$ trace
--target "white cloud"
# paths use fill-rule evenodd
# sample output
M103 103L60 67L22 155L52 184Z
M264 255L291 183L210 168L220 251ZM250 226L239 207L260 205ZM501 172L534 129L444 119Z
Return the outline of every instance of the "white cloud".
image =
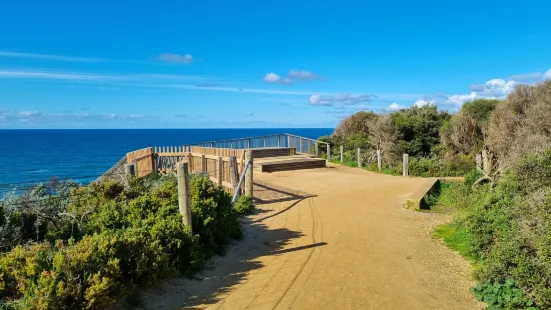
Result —
M543 78L544 80L551 79L551 69L549 70L543 74Z
M297 80L307 81L323 79L322 77L310 71L305 71L293 69L289 72L288 76L290 79Z
M309 102L311 105L324 106L330 106L334 104L349 105L357 105L370 102L373 99L377 96L367 94L357 95L343 94L339 94L332 96L322 96L318 94L315 94L310 97Z
M400 105L394 102L395 103L390 104L389 109L391 111L396 111L406 108L402 105Z
M188 54L183 55L168 53L163 53L158 56L157 59L160 60L168 62L189 64L193 62L193 58L192 55Z
M513 91L516 86L521 84L513 80L506 81L502 79L493 79L488 81L484 84L472 85L470 87L472 91L470 94L458 94L447 97L449 98L444 103L449 104L459 107L468 101L472 101L479 98L494 99L504 99L507 95Z
M430 100L420 99L414 103L414 107L415 106L420 108L426 106L434 105L434 102L429 99Z
M22 53L14 52L0 51L0 57L21 58L41 59L48 60L62 61L73 62L100 62L104 60L92 58L72 57L66 56L52 55L44 54Z
M278 75L273 72L268 72L263 79L265 82L275 84L281 84L290 85L294 82L289 78L283 78L282 76Z

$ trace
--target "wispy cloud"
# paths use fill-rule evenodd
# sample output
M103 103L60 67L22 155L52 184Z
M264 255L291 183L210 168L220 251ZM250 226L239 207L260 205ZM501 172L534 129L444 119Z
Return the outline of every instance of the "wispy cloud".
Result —
M293 83L293 81L291 79L287 78L283 78L283 77L272 72L270 72L266 74L263 79L266 83L277 84L292 85Z
M182 55L169 53L164 53L157 56L158 61L159 60L174 63L179 63L188 64L192 63L194 59L193 58L191 54L186 54Z
M4 112L0 113L0 121L5 122L19 121L20 122L45 122L49 121L64 122L70 122L87 120L94 121L101 121L118 120L127 121L149 119L154 119L157 117L134 114L103 114L81 113L48 113L37 111L21 111L17 112Z
M97 74L78 72L43 71L19 70L0 70L0 78L40 79L76 81L145 81L163 81L165 82L170 80L175 81L198 81L212 79L212 77L203 76L187 75L161 74L141 74L121 75Z
M531 72L533 73L529 73L514 75L509 77L508 80L512 80L520 82L531 81L537 80L541 78L542 77L542 73L538 72Z
M320 80L324 79L323 77L310 71L306 71L293 69L289 72L288 76L290 79L297 80L305 81Z
M315 80L320 80L324 79L324 78L310 71L305 71L293 69L288 73L287 77L284 77L273 72L268 72L263 78L263 82L274 84L293 85L295 81L303 81L303 82Z
M69 80L73 81L77 80L90 81L102 81L100 80L119 81L126 80L126 78L118 76L105 75L91 74L82 73L64 72L53 72L31 71L22 71L4 70L0 70L0 78L17 78L40 79Z
M55 61L78 62L100 62L105 60L94 58L90 58L76 57L56 55L45 54L25 53L14 52L4 51L0 51L0 57L18 58L37 59L50 60Z
M347 94L339 94L332 96L323 96L319 94L314 94L310 96L309 101L310 104L316 106L333 106L334 104L349 105L356 105L370 102L378 96L370 94L353 95Z

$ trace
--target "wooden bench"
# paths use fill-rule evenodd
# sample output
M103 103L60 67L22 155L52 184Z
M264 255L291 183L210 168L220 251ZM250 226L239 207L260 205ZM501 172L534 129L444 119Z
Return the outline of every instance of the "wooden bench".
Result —
M440 180L437 178L428 178L419 189L410 196L406 201L406 207L409 209L431 209L426 200L429 195L438 195L440 191Z

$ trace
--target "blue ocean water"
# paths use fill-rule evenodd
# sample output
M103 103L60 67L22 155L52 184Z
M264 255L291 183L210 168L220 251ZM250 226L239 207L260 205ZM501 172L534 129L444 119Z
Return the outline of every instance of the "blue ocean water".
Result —
M168 146L190 144L219 140L286 133L315 139L321 136L330 134L334 129L307 128L283 129L153 129L111 130L0 130L0 197L5 189L15 187L25 187L32 183L45 182L54 177L61 179L71 178L79 182L84 182L95 179L111 167L128 152L150 146Z

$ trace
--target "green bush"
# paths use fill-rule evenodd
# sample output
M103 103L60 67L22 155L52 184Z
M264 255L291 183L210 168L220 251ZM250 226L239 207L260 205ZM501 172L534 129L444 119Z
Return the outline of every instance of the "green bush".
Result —
M242 216L250 214L254 211L255 207L253 201L253 197L249 196L240 196L235 203L234 208L237 213Z
M117 182L106 181L72 189L72 195L79 198L69 198L63 206L65 213L70 214L69 220L63 217L39 227L45 229L44 236L55 236L62 237L52 243L45 237L29 245L27 239L19 239L20 244L0 256L0 302L9 308L66 309L97 309L113 303L123 290L134 285L148 284L162 277L179 274L188 275L202 267L205 260L212 252L221 252L230 237L240 237L240 229L237 214L233 209L229 195L213 185L206 177L194 177L191 184L192 211L194 235L184 225L178 210L177 189L175 178L162 178L149 185L138 179L131 180L128 188ZM28 209L20 208L10 213L4 227L21 218L21 214L32 214ZM59 200L54 192L50 192L50 201L55 203ZM68 234L64 231L72 225L72 233ZM20 231L21 227L13 225L13 231Z
M486 302L488 305L488 310L514 309L537 310L538 309L530 299L516 286L512 280L508 279L503 283L494 283L492 284L488 283L480 284L470 290L476 298L480 301Z
M550 175L551 151L547 150L524 157L502 176L492 188L490 184L482 184L461 200L468 200L467 206L457 222L461 229L469 232L468 253L481 261L480 267L475 272L475 277L483 283L492 283L496 285L494 297L485 297L485 300L501 300L505 297L499 297L504 288L494 283L506 283L510 279L531 300L540 307L547 309L551 307L551 249L551 185L549 179ZM469 186L479 176L478 171L468 174L465 182ZM483 286L478 291L488 295L491 289Z

